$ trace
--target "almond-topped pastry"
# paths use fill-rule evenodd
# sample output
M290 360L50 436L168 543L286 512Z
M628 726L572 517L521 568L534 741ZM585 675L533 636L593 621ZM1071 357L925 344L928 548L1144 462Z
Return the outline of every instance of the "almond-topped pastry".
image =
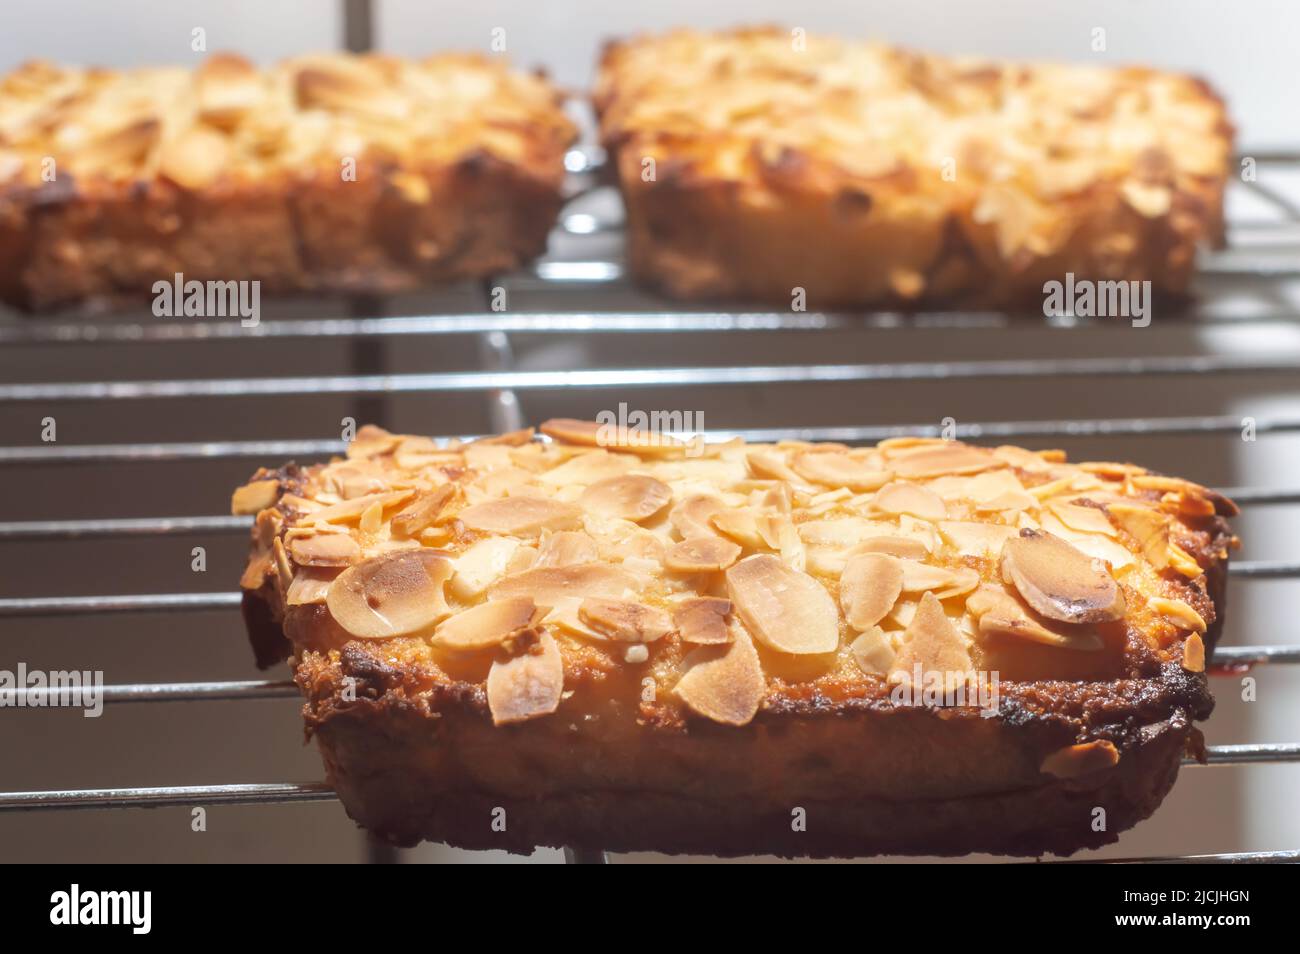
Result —
M1109 842L1157 807L1212 706L1204 669L1219 632L1234 505L1211 490L1125 464L1069 464L1062 453L909 438L867 447L797 443L688 445L551 420L540 435L441 443L363 427L343 459L258 472L232 496L235 512L256 514L244 607L259 661L290 658L330 779L354 819L402 844L425 838L516 850L555 844L725 854L1064 853ZM807 829L790 828L795 808L807 811ZM1108 810L1106 829L1092 825L1094 807ZM505 807L506 828L493 827L494 808Z
M1231 164L1233 132L1220 99L1201 79L1143 68L1088 64L1025 64L928 55L866 42L767 27L710 32L681 30L609 44L602 57L594 96L602 134L626 202L630 265L638 276L677 298L751 298L789 305L800 289L810 309L882 303L920 304L947 301L1042 306L1046 282L1150 281L1157 292L1182 293L1194 274L1197 245L1222 242L1224 190ZM792 464L801 475L843 467L839 460L813 458Z
M119 71L29 63L0 78L0 299L32 308L151 294L156 283L258 280L269 293L307 290L390 291L510 269L541 253L560 204L564 154L575 135L555 89L539 76L512 71L497 57L447 54L417 61L382 55L319 54L260 68L237 56L218 52L192 70L160 67Z

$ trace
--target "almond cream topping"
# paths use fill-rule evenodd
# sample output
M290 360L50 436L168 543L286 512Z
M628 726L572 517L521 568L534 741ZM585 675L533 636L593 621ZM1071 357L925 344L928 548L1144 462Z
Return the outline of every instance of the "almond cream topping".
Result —
M1077 654L1105 652L1104 624L1129 622L1165 657L1193 671L1204 666L1206 620L1198 610L1202 567L1173 539L1188 539L1232 505L1202 488L1111 463L1089 469L1067 464L1059 454L1002 447L993 452L948 442L902 438L865 449L792 443L750 447L738 442L705 446L697 456L594 447L597 431L574 422L546 423L547 441L522 433L499 440L443 445L363 427L345 458L286 477L261 473L236 493L236 509L258 512L245 588L273 587L289 612L326 612L352 638L421 640L450 654L495 653L488 702L496 722L521 721L562 707L566 666L643 666L691 713L731 725L753 719L772 679L854 678L885 686L931 670L960 681L985 651L1011 662L1031 651L1041 667L1058 653L1064 674ZM877 487L871 474L895 474Z

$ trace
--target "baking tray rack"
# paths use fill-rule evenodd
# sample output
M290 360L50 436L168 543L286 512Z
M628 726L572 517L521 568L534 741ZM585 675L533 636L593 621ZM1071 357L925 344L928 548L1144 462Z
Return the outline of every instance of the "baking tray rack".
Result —
M482 284L482 308L454 314L368 314L366 300L327 303L336 317L268 319L249 329L232 320L172 321L134 315L110 319L0 317L0 347L89 348L105 343L146 347L263 339L344 340L364 373L282 376L0 383L0 405L100 401L160 402L173 398L339 394L363 399L401 393L468 393L483 396L493 431L525 426L520 400L531 392L576 389L696 388L701 387L781 388L807 383L954 380L1036 382L1049 378L1269 374L1300 372L1297 356L1190 355L718 366L616 367L537 371L514 368L511 334L564 336L776 332L805 336L830 331L876 334L896 328L984 329L1005 335L1027 325L1083 327L1101 320L987 312L790 313L764 310L609 310L609 291L627 288L624 263L613 255L582 255L584 238L618 239L618 213L586 211L603 157L596 148L570 152L571 200L556 231L578 254L544 259L525 273L502 278L517 287L561 289L586 303L581 310L496 314L487 307L493 280ZM1205 257L1198 300L1176 319L1188 328L1300 325L1300 307L1266 293L1241 295L1268 282L1300 280L1300 207L1283 193L1256 181L1232 184L1268 211L1268 217L1230 217L1228 249ZM0 446L0 469L55 463L91 469L100 464L245 458L261 463L320 458L344 451L342 440L288 437L283 439L19 446ZM0 812L311 802L335 798L326 783L216 784L210 785L0 792ZM967 440L1060 439L1107 436L1238 435L1242 419L1225 415L1002 421L959 424L955 435ZM0 618L225 610L238 630L238 592L215 592L25 596L0 599ZM0 522L0 541L246 533L250 518L202 515ZM105 704L299 698L291 681L269 680L121 684L103 687ZM464 371L389 374L375 357L377 341L448 335L476 338L479 367ZM712 430L709 436L868 442L905 434L937 435L938 425L903 424ZM1300 762L1300 743L1210 746L1208 767ZM1214 667L1300 664L1300 644L1220 647ZM1118 860L1130 862L1262 863L1299 861L1300 849ZM1300 505L1300 486L1251 486L1223 489L1245 507ZM1300 578L1300 561L1237 561L1230 569L1234 579ZM1250 153L1261 168L1300 175L1300 153ZM1258 436L1300 432L1300 416L1279 415L1255 421ZM565 850L567 861L601 861L603 856ZM392 857L372 848L372 861Z

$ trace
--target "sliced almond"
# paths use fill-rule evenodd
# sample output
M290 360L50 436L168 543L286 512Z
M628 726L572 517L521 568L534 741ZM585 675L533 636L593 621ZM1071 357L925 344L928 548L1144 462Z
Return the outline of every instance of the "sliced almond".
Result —
M424 529L444 523L447 518L453 502L460 498L461 492L458 485L448 483L431 490L419 493L414 500L392 518L391 524L393 535L399 538L410 538L418 536Z
M1048 507L1061 522L1075 531L1112 536L1116 534L1115 528L1101 509L1067 502L1060 500L1048 501Z
M937 524L940 533L946 543L954 548L959 555L983 558L998 557L1006 541L1017 534L1017 530L1012 527L996 524L959 521L942 521Z
M557 531L574 529L581 525L582 511L575 506L547 498L528 496L513 496L473 505L461 511L458 517L467 528L482 532L503 534L528 539L536 539L544 530Z
M243 57L228 53L213 53L195 70L194 79L198 116L206 123L228 129L236 125L240 119L259 105L263 96L262 80L257 68Z
M846 620L851 627L861 632L875 626L893 607L902 591L904 575L899 559L882 554L870 553L851 557L846 563L841 576L839 598Z
M945 599L974 589L979 583L979 573L966 567L950 568L932 565L913 560L898 560L902 581L901 588L904 593L932 592L940 599Z
M748 508L736 508L721 511L713 515L711 522L714 529L745 547L752 549L763 549L769 544L758 528L758 514Z
M1007 464L987 451L956 442L951 442L910 452L891 458L890 465L898 478L921 479L956 474L972 474L998 467L1003 467Z
M595 562L600 558L595 541L587 534L581 531L561 531L549 535L540 544L536 561L534 565L538 567L561 567Z
M558 707L563 695L564 674L562 657L555 639L548 633L542 631L538 640L524 651L506 661L494 660L486 682L487 701L495 725L503 725L522 721L554 712Z
M451 591L457 599L467 602L477 599L491 585L507 573L512 558L521 547L518 541L502 537L490 537L475 542L455 559L455 574L451 581Z
M619 476L638 464L638 460L631 455L610 453L603 450L593 450L588 452L576 454L563 463L542 473L539 479L545 483L557 486L588 485L604 479Z
M677 503L670 511L669 518L672 525L684 539L718 534L711 521L713 516L726 510L727 506L721 499L712 496L696 494L685 498Z
M796 486L805 486L805 480L787 464L785 455L782 451L774 448L759 446L747 451L745 457L751 471L756 477L786 481Z
M364 425L356 433L353 439L349 441L345 452L348 459L364 459L385 454L407 441L412 440L391 433L384 429L373 425Z
M871 626L858 635L850 646L850 651L859 668L865 673L873 675L887 675L894 664L896 653L887 635L879 626Z
M478 651L498 646L513 634L533 623L537 608L530 597L515 597L481 604L456 614L438 624L431 638L434 645L450 650L467 652Z
M1072 779L1110 769L1116 766L1121 758L1114 744L1106 740L1098 740L1092 742L1068 746L1053 752L1044 759L1040 766L1040 772L1059 778Z
M338 574L336 570L329 568L302 567L297 571L285 594L285 603L289 606L322 604L326 602L329 587Z
M766 682L757 652L748 634L737 627L732 641L724 646L701 646L694 649L683 660L684 673L674 688L675 695L694 712L721 724L736 726L746 725L755 717L766 691Z
M922 543L912 538L887 535L870 538L854 546L852 553L859 554L878 553L906 559L923 560L929 552Z
M672 620L664 611L635 602L589 597L582 601L579 610L579 619L608 638L628 642L651 642L661 638L674 629Z
M1168 515L1156 510L1125 504L1107 504L1106 513L1126 532L1138 542L1147 561L1157 570L1164 570L1170 563L1170 531L1171 521Z
M1148 603L1149 607L1162 618L1176 626L1198 633L1205 633L1207 629L1206 621L1188 604L1180 600L1160 597L1152 597Z
M295 563L301 566L326 567L345 567L360 560L361 548L350 534L329 533L295 538L289 543L289 553Z
M733 637L727 622L733 606L729 600L712 597L694 597L680 603L673 609L673 620L683 641L696 644L719 644L729 642Z
M409 490L370 494L346 500L312 511L303 518L304 523L317 525L326 523L347 524L358 520L373 505L378 504L383 508L393 507L409 499L415 491Z
M1196 579L1205 573L1197 560L1175 543L1170 543L1168 549L1169 563L1177 572L1190 579Z
M504 577L488 589L488 597L493 600L521 596L531 596L538 605L555 606L563 599L577 597L596 597L610 599L622 598L625 593L639 591L638 579L631 573L620 568L601 563L592 563L562 567L549 567L537 568Z
M944 686L961 677L973 667L966 642L948 618L939 599L927 591L922 598L915 614L904 633L901 648L890 671L891 681L914 681L918 665L923 677L932 673L941 675Z
M665 507L672 499L672 491L666 484L652 477L638 474L626 474L601 480L590 485L583 493L580 499L581 506L588 511L604 517L640 522L653 516Z
M829 451L810 451L794 455L791 468L806 480L823 486L847 488L855 492L871 492L885 485L892 477L892 472L874 467L868 462L844 452Z
M728 594L739 615L756 638L775 650L793 654L809 654L833 652L839 644L838 612L829 594L816 580L789 567L774 555L760 554L744 559L726 570Z
M452 573L452 562L444 556L425 550L406 550L375 557L349 567L330 586L327 602L331 615L351 635L362 638L385 638L417 632L438 622L451 613L444 596L443 586Z
M279 481L275 479L253 481L238 488L231 497L231 513L237 515L254 515L267 508L274 506L279 497Z
M131 120L124 125L100 134L87 144L78 157L78 168L91 172L105 172L133 169L141 163L158 142L162 131L162 123L156 118L149 117Z
M665 565L669 570L680 573L699 573L720 572L735 563L742 553L742 548L734 542L711 536L689 539L676 544L668 550L665 559Z
M1206 655L1204 641L1198 633L1191 633L1183 643L1181 667L1187 671L1197 673L1205 671L1206 661Z
M993 585L985 584L967 599L966 609L977 622L979 634L1010 637L1062 649L1088 652L1104 649L1104 643L1096 633L1087 630L1067 632L1053 631L1031 616L1015 597Z
M947 515L946 507L943 500L932 491L919 485L902 482L892 482L881 488L872 501L872 505L875 509L895 516L905 514L929 521L943 520Z
M1124 595L1101 561L1089 557L1059 537L1041 531L1023 530L1020 535L1007 541L1003 549L1001 562L1002 574L1034 610L1047 618L1069 623L1093 623L1117 620L1123 617L1126 607Z
M188 190L196 191L214 184L228 168L232 158L233 152L230 142L226 136L208 127L195 125L162 145L159 157L159 173L176 184Z
M681 456L688 445L666 434L625 428L596 422L571 419L550 419L540 426L541 432L558 441L568 444L626 451L645 457L668 456Z

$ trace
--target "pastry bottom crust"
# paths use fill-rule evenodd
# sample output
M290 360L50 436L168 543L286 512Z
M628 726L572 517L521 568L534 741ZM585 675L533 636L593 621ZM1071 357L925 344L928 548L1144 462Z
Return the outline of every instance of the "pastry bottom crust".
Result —
M416 738L380 735L355 722L332 721L317 734L329 777L351 818L379 837L402 846L428 839L467 849L500 849L527 854L539 846L724 856L855 857L889 854L952 856L974 852L1022 856L1063 855L1116 842L1120 833L1152 814L1175 781L1186 748L1199 746L1200 734L1182 718L1148 730L1142 745L1127 748L1117 769L1090 780L1042 779L1042 784L1011 790L931 796L922 787L911 798L845 791L833 798L820 797L812 786L805 797L732 788L721 778L709 793L620 788L564 788L548 770L545 752L523 753L504 741L502 759L530 760L539 775L535 781L554 790L532 795L463 788L442 759L430 756ZM789 745L799 745L799 729L784 733Z

